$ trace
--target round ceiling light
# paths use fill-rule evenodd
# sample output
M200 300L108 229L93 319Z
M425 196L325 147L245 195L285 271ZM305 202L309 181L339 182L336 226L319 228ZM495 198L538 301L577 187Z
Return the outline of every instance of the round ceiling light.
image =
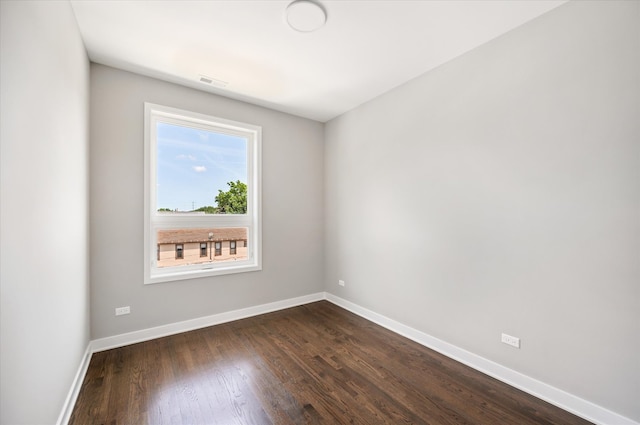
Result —
M326 14L323 8L317 3L307 0L297 0L291 3L290 3L286 10L286 20L290 27L299 32L312 32L322 27L326 21Z

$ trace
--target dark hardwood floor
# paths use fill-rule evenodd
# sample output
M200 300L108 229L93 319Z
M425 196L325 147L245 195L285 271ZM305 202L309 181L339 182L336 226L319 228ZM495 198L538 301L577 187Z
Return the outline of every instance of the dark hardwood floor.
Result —
M561 424L565 425L590 423L564 411L480 373L327 302L324 301L94 354L69 424L348 424Z

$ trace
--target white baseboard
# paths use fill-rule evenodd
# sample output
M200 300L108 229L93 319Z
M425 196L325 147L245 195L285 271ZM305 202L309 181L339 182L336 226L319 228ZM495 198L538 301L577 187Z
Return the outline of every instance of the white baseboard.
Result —
M329 293L325 293L327 300L381 326L481 372L543 400L575 415L599 425L640 425L639 423L602 407L508 368L422 332Z
M298 306L325 299L325 292L313 294L270 303L212 315L142 330L94 340L91 343L92 352L98 352L171 335L193 330L237 320L284 309Z
M68 424L70 418L78 396L93 353L91 350L91 342L89 342L86 349L77 372L72 383L70 390L66 398L61 412L56 423L58 425L64 425Z
M323 292L246 308L199 318L90 341L58 421L57 425L67 425L93 353L179 333L250 317L323 300L330 302L381 326L475 369L598 425L640 425L639 423L602 407L508 368L379 314L327 292Z

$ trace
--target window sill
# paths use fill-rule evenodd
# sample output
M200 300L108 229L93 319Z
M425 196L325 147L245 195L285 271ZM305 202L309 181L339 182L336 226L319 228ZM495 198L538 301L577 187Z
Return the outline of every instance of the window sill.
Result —
M214 267L199 267L195 269L187 270L177 270L157 271L149 276L145 276L145 284L151 284L171 282L192 279L209 277L248 272L260 271L263 268L253 262L242 262L242 264L237 264Z

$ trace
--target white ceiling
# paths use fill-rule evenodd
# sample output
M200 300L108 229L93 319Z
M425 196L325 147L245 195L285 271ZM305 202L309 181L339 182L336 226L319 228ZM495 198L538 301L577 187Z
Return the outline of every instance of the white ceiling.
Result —
M349 110L474 48L562 4L565 0L432 1L428 0L319 0L327 13L326 25L314 33L299 33L286 25L284 12L290 1L270 0L150 1L70 0L90 58L95 62L177 83L324 122ZM228 83L224 88L203 84L199 80L201 74Z

